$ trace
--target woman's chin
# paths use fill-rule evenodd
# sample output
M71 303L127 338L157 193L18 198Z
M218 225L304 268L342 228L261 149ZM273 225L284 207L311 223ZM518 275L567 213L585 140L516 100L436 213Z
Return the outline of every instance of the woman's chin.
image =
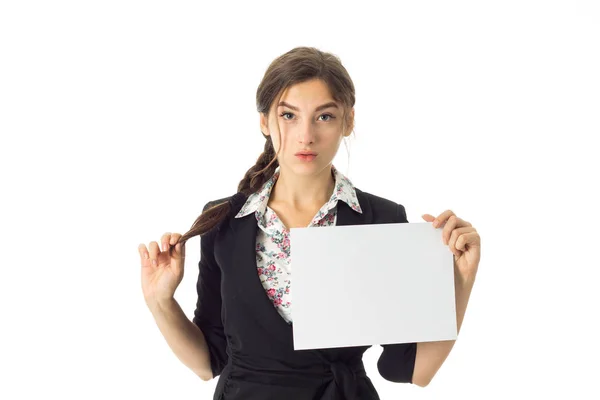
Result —
M292 164L290 169L296 174L300 176L304 175L307 176L311 176L321 171L325 167L321 164L323 163L313 162L308 163L302 162Z

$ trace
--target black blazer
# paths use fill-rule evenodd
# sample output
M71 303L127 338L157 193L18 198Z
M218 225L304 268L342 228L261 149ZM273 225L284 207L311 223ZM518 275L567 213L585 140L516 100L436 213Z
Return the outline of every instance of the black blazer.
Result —
M203 332L209 349L213 376L220 376L213 400L311 400L380 399L371 381L366 375L361 357L370 346L293 351L293 327L282 318L268 298L258 276L256 264L255 242L258 226L254 213L241 218L234 218L248 197L239 192L232 196L207 203L204 209L228 200L232 207L226 218L210 231L201 236L201 251L197 288L198 298L193 321ZM353 211L343 200L337 203L337 226L346 225L391 223L407 222L405 210L401 204L355 189L363 214ZM377 365L380 375L390 381L411 383L416 355L416 343L384 345Z

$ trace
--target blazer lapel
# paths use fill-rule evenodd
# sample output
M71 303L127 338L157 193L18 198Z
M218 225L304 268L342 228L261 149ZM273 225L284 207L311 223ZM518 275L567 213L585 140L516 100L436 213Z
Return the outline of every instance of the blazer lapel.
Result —
M368 199L360 189L355 188L357 199L363 213L359 213L355 211L346 203L342 201L338 201L337 206L337 215L336 226L352 225L371 224L373 220L373 213L371 205Z

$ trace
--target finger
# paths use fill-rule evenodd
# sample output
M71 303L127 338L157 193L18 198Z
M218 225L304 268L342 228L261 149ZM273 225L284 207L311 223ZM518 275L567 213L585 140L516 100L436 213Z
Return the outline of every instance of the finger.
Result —
M185 259L185 244L183 243L177 243L174 248L175 249L174 253L176 258L183 259L181 260Z
M473 227L470 223L454 215L450 216L446 225L444 228L443 237L444 244L448 244L449 239L452 231L458 228L469 227ZM452 221L452 223L449 222ZM450 228L447 227L450 226Z
M480 246L480 236L475 230L462 234L458 237L456 243L456 247L462 251L466 251L469 248Z
M473 225L467 221L461 218L457 217L458 221L457 227L470 227Z
M169 244L172 245L173 245L177 244L182 235L178 233L172 233L171 236Z
M177 234L178 236L177 240L173 240L171 241L175 242L173 247L172 248L172 253L176 259L184 259L185 257L185 243L181 242L180 242L179 238L183 235Z
M442 239L444 244L448 244L450 239L451 235L457 226L458 222L458 218L454 215L453 215L448 218L448 219L443 229L442 234Z
M182 259L185 259L185 242L178 242L176 248L178 253Z
M458 217L456 217L457 221L457 223L456 227L472 227L472 225L468 222Z
M172 233L168 232L164 234L163 234L161 238L161 246L162 252L166 252L169 248L169 245L171 234Z
M158 265L158 261L159 247L157 242L156 241L152 241L149 245L149 254L152 265L155 267Z
M178 233L173 233L171 236L169 244L170 246L170 250L174 250L179 253L179 249L182 247L180 246L178 247L176 246L179 242L182 235Z
M437 217L433 222L433 226L437 228L437 227L441 227L447 220L450 216L455 215L453 211L450 210L446 210Z
M459 251L463 251L465 250L464 246L461 241L460 247L456 245L459 238L473 231L472 227L462 227L453 230L449 240L448 244L452 252L456 254ZM464 238L460 240L464 240Z
M179 239L182 235L177 233L165 233L162 237L161 239L163 243L163 252L166 252L168 257L172 257L174 250L175 252L175 245L178 243Z
M142 266L146 267L150 266L150 263L148 251L146 248L145 244L139 244L138 249L139 254L140 254Z

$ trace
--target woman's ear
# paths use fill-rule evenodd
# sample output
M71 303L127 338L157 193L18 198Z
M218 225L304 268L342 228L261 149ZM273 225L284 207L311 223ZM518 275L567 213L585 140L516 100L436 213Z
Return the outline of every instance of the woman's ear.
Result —
M354 107L353 107L350 112L349 119L348 117L349 123L349 124L345 133L344 134L345 137L349 137L352 132L354 128Z
M268 118L263 112L259 112L260 116L260 127L261 131L265 136L269 136L270 134L268 127Z

